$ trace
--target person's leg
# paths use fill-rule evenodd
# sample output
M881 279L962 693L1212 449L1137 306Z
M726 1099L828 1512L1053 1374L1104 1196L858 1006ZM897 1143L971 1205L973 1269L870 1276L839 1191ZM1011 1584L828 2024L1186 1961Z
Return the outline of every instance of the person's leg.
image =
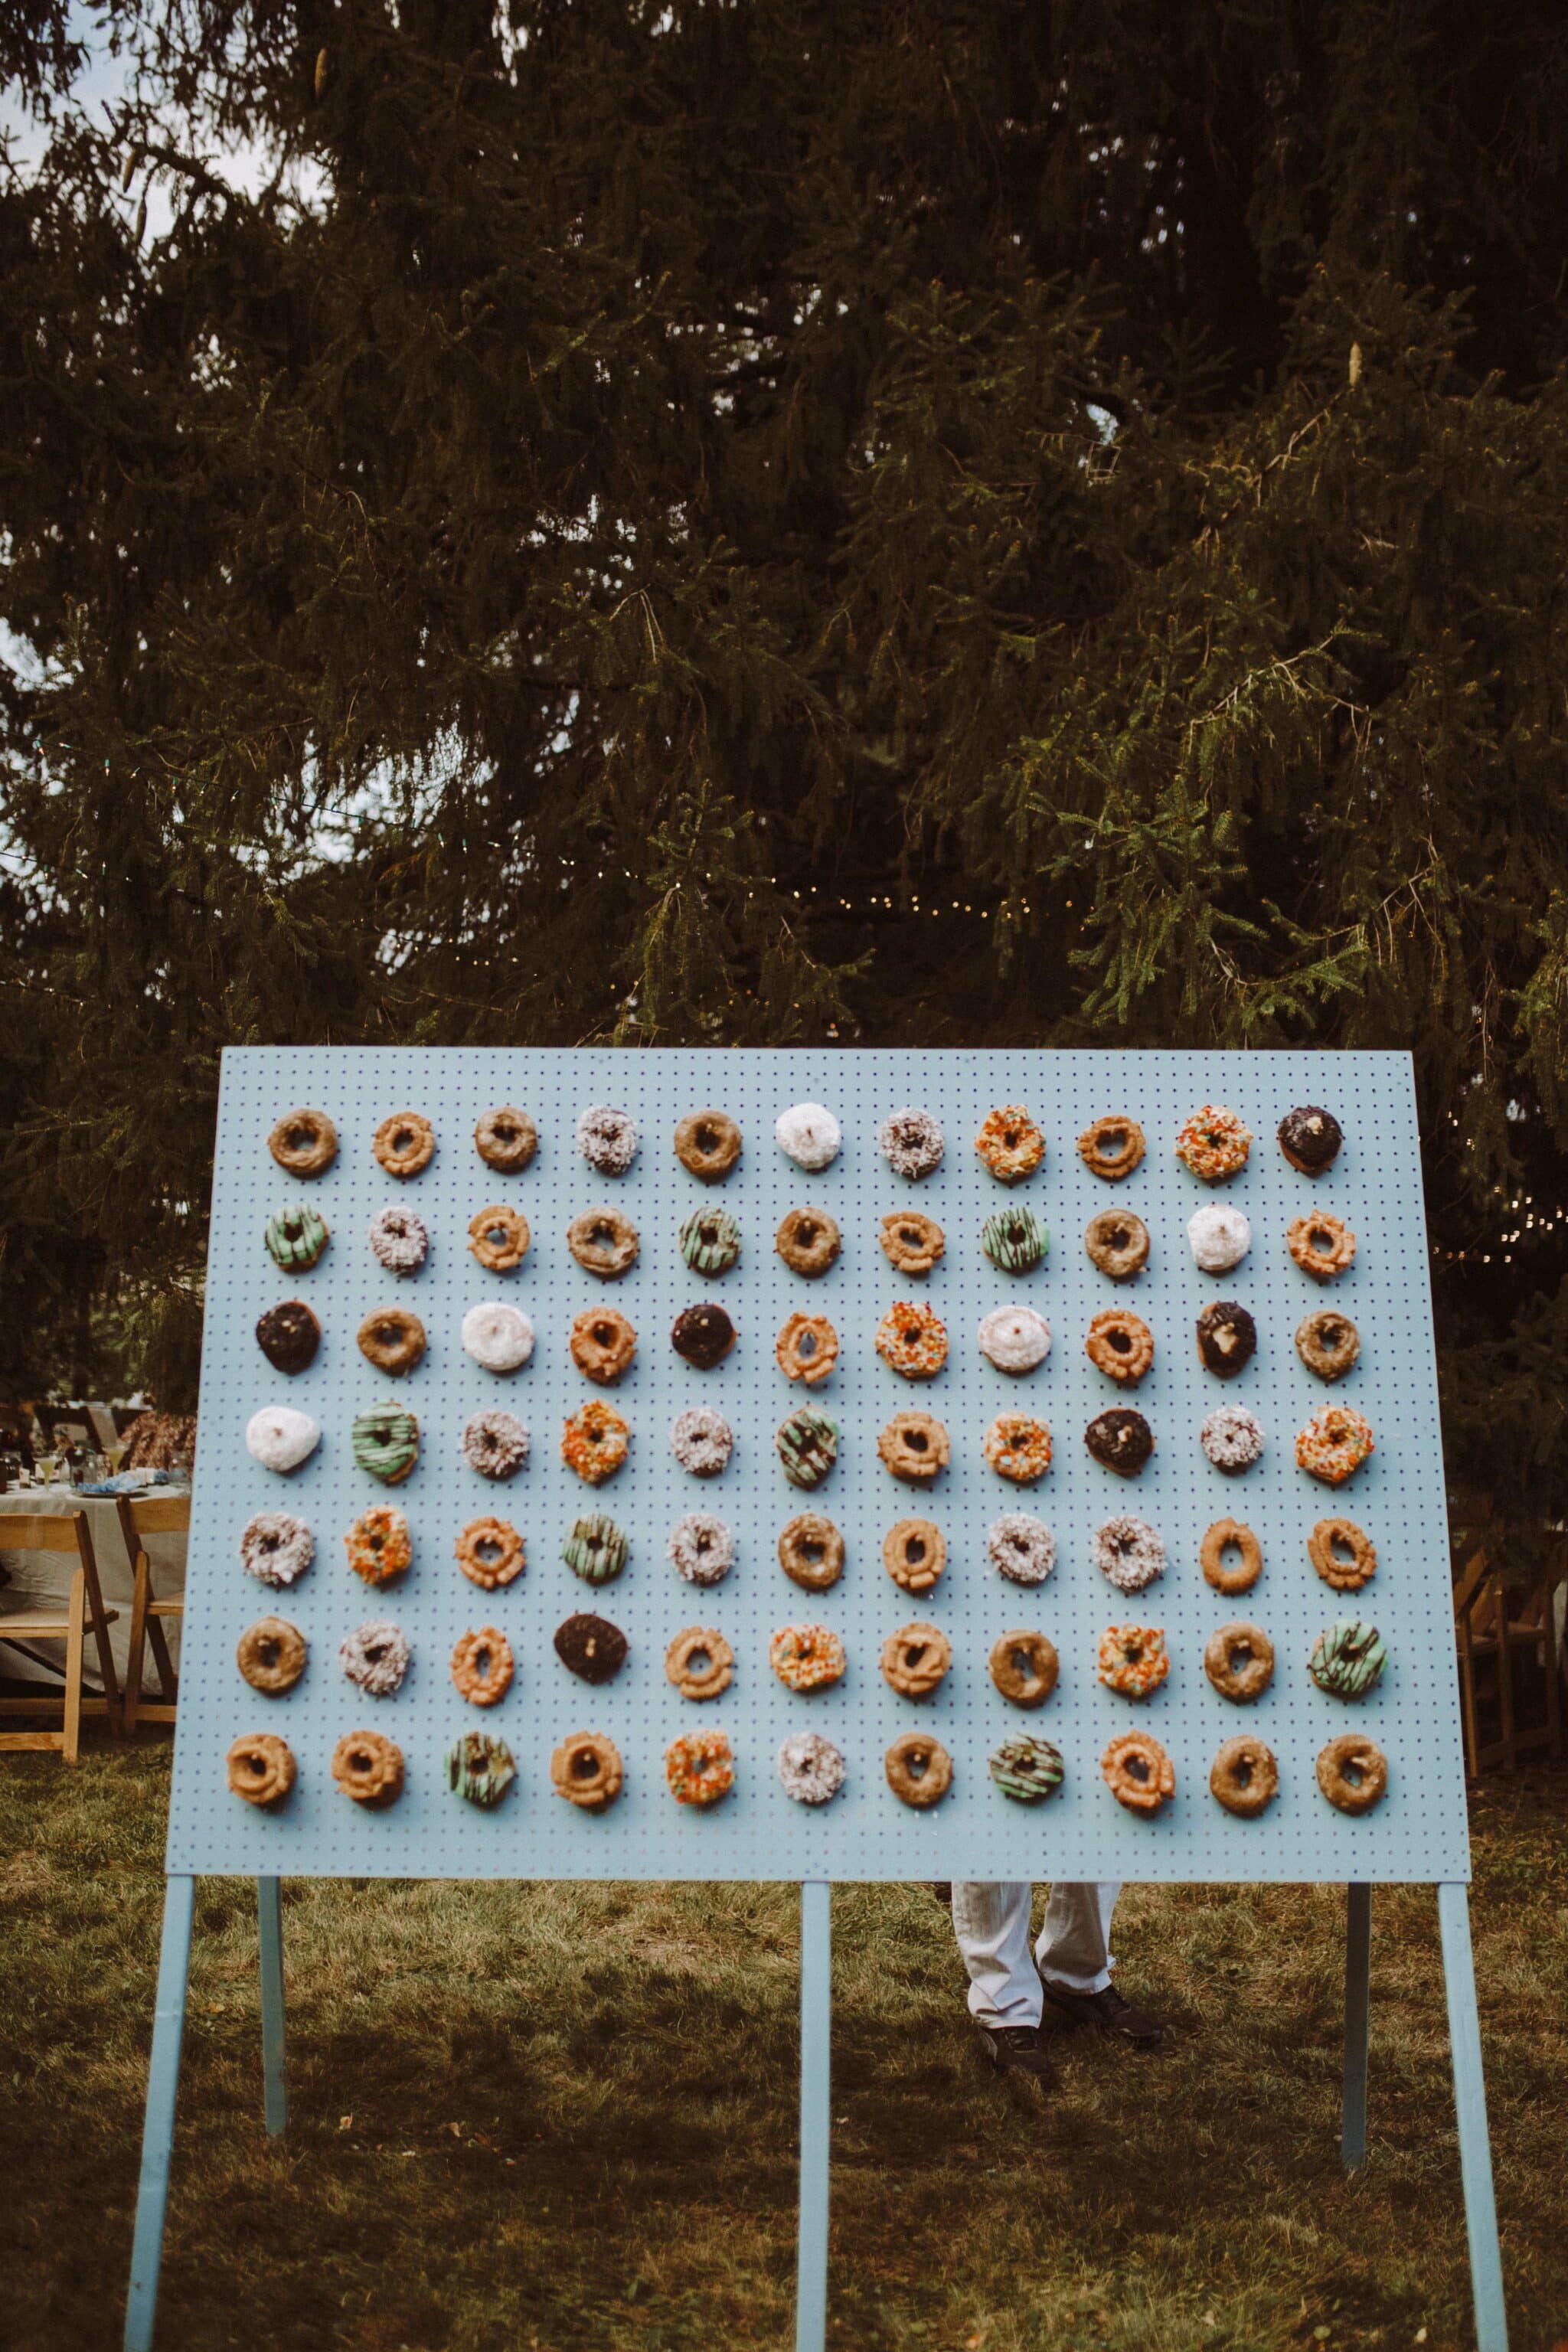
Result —
M1086 1994L1099 1993L1110 1984L1113 1959L1108 1947L1111 1923L1121 1882L1054 1883L1036 1952L1040 1975L1047 1984Z
M1042 2007L1041 1985L1029 1949L1029 1925L1032 1888L1028 1882L954 1882L951 1905L955 1934L969 1979L968 2005L976 2021L988 2027L1038 2027Z

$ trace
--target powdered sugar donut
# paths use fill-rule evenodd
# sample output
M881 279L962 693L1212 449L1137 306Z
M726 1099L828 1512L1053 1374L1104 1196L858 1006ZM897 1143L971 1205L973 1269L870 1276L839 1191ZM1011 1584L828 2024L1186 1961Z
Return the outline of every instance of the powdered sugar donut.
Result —
M1246 1409L1233 1404L1217 1408L1205 1421L1200 1431L1200 1442L1206 1457L1216 1468L1232 1473L1244 1471L1258 1459L1264 1445L1264 1432L1253 1414Z
M815 1806L833 1799L844 1783L845 1759L837 1746L818 1734L806 1732L793 1734L781 1744L777 1759L779 1777L788 1797L798 1802Z
M527 1363L534 1349L534 1329L531 1319L522 1310L502 1302L487 1302L471 1307L463 1317L460 1334L463 1349L484 1369L498 1373L508 1373Z
M733 1431L721 1413L708 1408L697 1407L685 1410L673 1420L670 1432L671 1449L679 1465L691 1475L705 1478L720 1475L728 1465L733 1444Z
M1101 1525L1094 1536L1092 1548L1097 1566L1116 1588L1126 1594L1141 1591L1164 1572L1166 1557L1163 1542L1156 1531L1140 1517L1119 1514Z
M945 1139L941 1126L931 1114L921 1108L906 1108L889 1114L879 1130L879 1148L896 1173L916 1181L929 1175L942 1162Z
M998 1308L984 1317L976 1332L981 1353L996 1368L1016 1376L1036 1369L1047 1354L1051 1344L1050 1328L1045 1318L1032 1307L1019 1306Z
M345 1675L370 1696L393 1696L400 1688L410 1661L410 1645L398 1626L389 1621L367 1621L343 1640L339 1650L339 1664Z
M1029 1514L1013 1512L1003 1514L989 1529L987 1547L991 1561L1006 1579L1021 1585L1038 1585L1051 1574L1056 1562L1056 1541L1052 1532L1042 1520Z
M461 1453L468 1466L486 1477L500 1481L510 1477L527 1462L531 1439L526 1426L508 1412L498 1410L477 1414L466 1424L461 1440Z
M252 1457L269 1470L283 1475L300 1466L314 1451L321 1438L320 1425L308 1414L286 1405L263 1407L250 1417L246 1429L246 1445Z
M368 1235L370 1248L380 1265L398 1276L413 1275L426 1261L428 1248L428 1231L421 1219L411 1211L393 1205L380 1212L370 1224Z
M622 1175L629 1169L638 1146L638 1129L627 1113L607 1106L595 1106L584 1110L578 1118L575 1132L576 1150L598 1172L607 1175Z
M289 1514L267 1512L254 1516L243 1529L238 1549L245 1570L267 1585L279 1588L292 1583L311 1566L314 1556L313 1530L302 1520Z
M1239 1210L1215 1202L1200 1207L1188 1221L1187 1234L1193 1257L1199 1269L1214 1274L1231 1270L1248 1253L1251 1236L1249 1221Z
M829 1166L839 1151L842 1138L838 1121L829 1110L817 1104L801 1103L780 1114L775 1123L775 1137L780 1150L808 1172L818 1172Z
M700 1513L683 1516L669 1531L668 1555L680 1575L694 1585L714 1586L728 1573L733 1562L733 1539L730 1529L720 1518Z

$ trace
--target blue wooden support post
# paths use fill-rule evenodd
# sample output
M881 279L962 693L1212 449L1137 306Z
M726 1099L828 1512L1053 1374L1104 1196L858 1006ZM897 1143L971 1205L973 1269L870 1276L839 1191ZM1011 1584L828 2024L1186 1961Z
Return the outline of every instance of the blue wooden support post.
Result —
M826 2320L830 2158L831 1889L826 1881L806 1881L801 1885L801 2072L799 2201L795 2352L824 2352Z
M195 1880L189 1874L167 1878L129 2294L124 2335L124 2352L152 2352L179 2078Z
M1369 1884L1352 1884L1347 1886L1345 1997L1342 2158L1345 2169L1352 2172L1364 2163L1366 2149L1372 1889Z
M268 2134L278 2137L286 2129L288 2115L280 1880L276 1876L261 1876L257 1881L259 1937L259 1966L264 2077L264 2110Z
M1486 2105L1467 1886L1461 1883L1438 1884L1437 1896L1478 2352L1508 2352L1507 2323Z

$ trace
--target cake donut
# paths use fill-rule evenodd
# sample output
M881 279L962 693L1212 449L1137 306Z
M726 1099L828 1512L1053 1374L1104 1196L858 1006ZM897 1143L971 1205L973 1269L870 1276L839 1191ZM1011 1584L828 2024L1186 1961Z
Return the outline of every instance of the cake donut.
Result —
M1015 1203L986 1218L980 1234L983 1255L1000 1270L1013 1275L1034 1271L1046 1258L1049 1244L1049 1231L1044 1221L1024 1203Z
M1255 1319L1246 1308L1235 1301L1218 1301L1207 1306L1195 1319L1195 1336L1198 1357L1205 1370L1220 1379L1234 1379L1252 1359L1258 1343Z
M1046 1150L1044 1135L1023 1107L1012 1104L991 1110L974 1139L974 1149L994 1177L1001 1182L1011 1184L1026 1180L1041 1165Z
M994 1309L982 1318L976 1330L980 1352L995 1369L1016 1378L1037 1369L1049 1352L1051 1336L1048 1322L1035 1309L1022 1305Z
M671 1342L677 1353L695 1369L705 1370L713 1370L733 1349L737 1337L735 1326L726 1310L713 1302L704 1302L684 1308L677 1317L671 1329Z
M265 1808L280 1802L291 1791L297 1778L297 1762L287 1742L275 1735L255 1734L237 1739L226 1752L226 1764L227 1784L231 1791L253 1805Z
M637 1261L641 1242L637 1227L618 1211L602 1207L582 1213L569 1223L566 1234L568 1251L576 1264L603 1281L619 1279Z
M1333 1310L1321 1309L1304 1318L1294 1334L1298 1356L1310 1371L1328 1383L1338 1380L1353 1368L1360 1356L1360 1338L1356 1326L1346 1317Z
M605 1106L594 1106L583 1111L576 1123L574 1140L577 1152L596 1172L608 1176L623 1176L631 1166L638 1147L638 1131L634 1120L623 1110Z
M879 1324L875 1337L876 1351L892 1370L910 1380L933 1379L946 1362L949 1342L944 1324L929 1306L900 1300L890 1307Z
M708 1276L721 1276L731 1269L738 1261L742 1240L740 1225L730 1213L712 1204L694 1209L680 1226L677 1243L683 1261L690 1270Z
M1134 1278L1147 1264L1151 1244L1148 1228L1141 1217L1127 1212L1104 1211L1089 1220L1084 1235L1086 1253L1099 1272L1118 1282Z
M893 1526L884 1537L881 1549L884 1568L896 1585L911 1593L923 1594L932 1591L945 1570L947 1552L945 1539L934 1524L925 1519L905 1519Z
M264 1244L274 1261L283 1272L306 1271L317 1265L330 1240L330 1227L317 1211L301 1203L275 1212L264 1230Z
M775 1630L770 1641L769 1662L776 1676L788 1689L800 1695L829 1686L843 1678L847 1660L842 1639L834 1630L820 1624L788 1625Z
M611 1308L585 1309L574 1319L569 1335L569 1354L582 1374L602 1385L611 1385L621 1378L635 1358L637 1340L635 1328L625 1316Z
M1331 1280L1342 1274L1353 1261L1356 1251L1356 1234L1338 1216L1323 1213L1294 1219L1287 1228L1286 1240L1289 1254L1297 1266L1321 1283Z
M1096 1565L1116 1589L1127 1595L1141 1591L1164 1573L1167 1559L1163 1542L1155 1529L1136 1516L1119 1515L1107 1520L1097 1529L1091 1544Z
M1096 1416L1086 1427L1085 1441L1089 1454L1103 1466L1123 1476L1133 1476L1142 1471L1155 1446L1149 1423L1141 1412L1126 1408L1111 1408Z
M885 1752L884 1769L889 1787L900 1801L914 1809L924 1809L938 1803L951 1788L952 1769L951 1756L942 1743L930 1734L911 1730L895 1740Z
M833 1468L837 1454L837 1426L830 1418L813 1407L801 1406L785 1418L775 1433L775 1448L786 1479L796 1487L810 1490L822 1484Z
M792 1271L807 1278L818 1278L831 1267L840 1255L841 1236L837 1222L825 1212L808 1206L790 1210L780 1223L775 1234L775 1252Z
M378 1213L368 1227L368 1243L373 1255L383 1268L402 1278L415 1274L426 1262L428 1251L428 1232L423 1221L413 1211L391 1205Z
M1262 1572L1263 1559L1258 1538L1250 1528L1231 1518L1221 1518L1207 1528L1200 1545L1200 1566L1206 1583L1225 1595L1235 1595L1253 1587ZM1233 1550L1237 1556L1233 1565L1226 1556Z
M286 1115L274 1125L268 1137L268 1148L275 1161L289 1174L303 1179L321 1177L331 1165L337 1154L338 1139L333 1121L323 1112L304 1108Z
M516 1666L511 1647L504 1633L493 1626L465 1632L453 1648L450 1662L451 1681L460 1696L473 1705L486 1708L498 1704L510 1688Z
M1366 1418L1352 1407L1333 1403L1318 1412L1298 1434L1296 1441L1297 1465L1326 1483L1338 1486L1348 1480L1376 1449L1372 1427Z
M247 1423L245 1442L249 1454L262 1466L278 1475L286 1475L300 1468L316 1449L321 1434L318 1424L310 1415L287 1405L267 1406L255 1412Z
M1096 1119L1077 1138L1077 1148L1081 1160L1091 1173L1107 1181L1118 1181L1133 1172L1144 1159L1146 1148L1144 1133L1137 1121L1122 1115L1110 1115Z
M817 1104L800 1103L780 1114L775 1122L775 1139L779 1149L806 1172L820 1172L827 1168L839 1152L842 1139L839 1123L830 1111Z
M469 1467L480 1475L496 1481L510 1479L527 1463L531 1442L527 1427L510 1412L498 1409L475 1415L466 1423L461 1441L461 1454Z
M704 1587L715 1585L728 1574L734 1561L733 1534L724 1522L710 1514L695 1513L683 1516L670 1528L666 1552L678 1572L689 1582Z
M235 1660L241 1676L251 1686L269 1696L279 1696L292 1688L302 1676L307 1658L307 1643L298 1626L270 1614L254 1622L239 1636Z
M1216 1275L1233 1269L1248 1253L1251 1242L1250 1221L1237 1209L1226 1203L1211 1202L1200 1206L1187 1221L1187 1237L1194 1262L1201 1271Z
M987 1538L988 1556L999 1573L1013 1583L1028 1586L1039 1585L1053 1572L1058 1549L1053 1533L1038 1517L1021 1512L1006 1512L991 1524Z
M314 1557L314 1535L306 1522L289 1514L268 1512L253 1516L242 1531L238 1550L245 1571L263 1583L278 1589L291 1584L311 1566Z
M401 1308L385 1308L373 1312L362 1321L355 1337L361 1352L373 1366L391 1377L401 1377L416 1368L425 1356L426 1342L424 1322L415 1314Z
M722 1415L708 1407L692 1407L677 1415L670 1428L670 1448L679 1466L692 1475L706 1478L721 1475L729 1464L734 1442L732 1430Z
M390 1621L365 1621L341 1643L338 1654L339 1666L346 1677L371 1696L393 1696L402 1685L411 1658L410 1645L399 1627Z
M1352 1815L1373 1810L1385 1793L1388 1773L1387 1760L1380 1748L1362 1733L1343 1734L1327 1743L1316 1759L1316 1777L1322 1795L1336 1808Z
M257 1321L255 1335L262 1353L276 1370L293 1376L308 1369L318 1352L321 1336L320 1322L310 1308L302 1301L289 1300L267 1310Z
M676 1802L704 1810L721 1800L734 1785L734 1758L728 1736L720 1730L688 1733L678 1737L666 1747L664 1760L667 1783Z
M685 1115L679 1122L674 1132L674 1152L680 1165L705 1184L725 1181L739 1160L742 1150L742 1132L733 1119L721 1111L707 1109Z
M1131 1732L1112 1739L1101 1754L1100 1771L1117 1801L1131 1811L1152 1815L1175 1794L1174 1769L1161 1743L1147 1732Z
M712 1629L691 1627L679 1632L667 1647L664 1663L667 1680L687 1699L701 1703L721 1695L731 1684L734 1664L733 1651L721 1633Z
M1040 1633L1027 1629L1005 1633L994 1644L989 1654L988 1668L994 1685L1009 1703L1030 1709L1044 1703L1056 1688L1060 1666L1056 1647Z
M591 1486L599 1486L616 1475L626 1459L629 1444L629 1425L623 1417L601 1399L589 1399L563 1422L561 1452L563 1462L579 1477Z
M1318 1521L1306 1542L1310 1560L1317 1574L1334 1590L1352 1591L1362 1589L1374 1575L1378 1559L1375 1549L1363 1529L1346 1518L1337 1517Z
M883 1253L897 1272L913 1276L928 1275L944 1255L945 1240L942 1226L928 1216L905 1212L885 1214L880 1221L879 1238Z
M882 1429L878 1439L878 1456L892 1475L907 1483L925 1484L933 1480L950 1463L950 1443L947 1430L940 1420L923 1412L910 1411L896 1413Z
M573 1612L556 1628L552 1643L561 1663L574 1675L597 1687L616 1676L627 1656L629 1646L626 1634L611 1622L593 1612Z
M843 1574L847 1549L841 1532L830 1518L816 1513L802 1513L792 1518L781 1531L776 1544L779 1564L787 1577L801 1589L818 1592L832 1588Z
M578 1809L592 1812L605 1810L619 1796L624 1783L624 1769L618 1749L608 1736L589 1731L573 1734L552 1752L550 1769L552 1783L556 1792Z
M1243 1734L1226 1739L1216 1752L1211 1769L1209 1784L1212 1795L1223 1808L1240 1818L1254 1818L1265 1810L1277 1792L1279 1777L1276 1759L1268 1745L1252 1734Z
M1233 1475L1244 1472L1259 1458L1265 1444L1264 1433L1253 1413L1237 1404L1219 1407L1205 1418L1199 1432L1201 1448L1211 1464L1223 1472Z
M534 1329L531 1319L521 1308L500 1302L483 1302L469 1308L461 1318L460 1334L462 1348L479 1367L497 1375L513 1372L529 1361L534 1350Z
M1258 1699L1272 1681L1275 1664L1274 1647L1267 1633L1255 1624L1237 1620L1219 1627L1208 1637L1204 1654L1205 1671L1211 1685L1224 1697L1242 1705Z
M921 1108L907 1108L892 1112L880 1125L878 1137L879 1148L895 1173L914 1181L929 1176L941 1165L944 1152L944 1137L940 1124L931 1113Z
M528 1169L537 1151L538 1139L535 1123L527 1112L510 1105L496 1108L483 1114L473 1130L476 1151L486 1165L500 1172L517 1173Z
M1052 1440L1047 1424L1025 1415L1009 1413L997 1416L990 1424L984 1442L984 1459L996 1473L1020 1485L1033 1484L1049 1470L1052 1459Z
M1324 1172L1334 1162L1342 1143L1342 1129L1333 1115L1315 1105L1294 1108L1280 1121L1277 1133L1283 1157L1297 1171L1314 1177Z
M332 1777L342 1792L356 1803L374 1810L391 1805L400 1796L404 1783L404 1759L400 1747L392 1739L374 1731L363 1730L345 1734L334 1746L331 1764Z
M1316 1640L1309 1662L1309 1673L1318 1687L1331 1696L1350 1701L1366 1696L1381 1680L1387 1665L1387 1650L1377 1629L1369 1623L1346 1620L1322 1631Z
M1098 1657L1099 1681L1120 1696L1145 1699L1165 1681L1171 1669L1163 1629L1128 1624L1108 1625L1100 1640Z
M919 1700L931 1696L940 1685L952 1665L952 1649L947 1635L936 1625L916 1620L888 1635L880 1652L880 1668L885 1680L901 1696Z
M420 1114L405 1113L390 1116L376 1128L373 1139L373 1154L384 1171L403 1181L419 1174L428 1164L435 1150L435 1137L430 1123Z
M1019 1802L1037 1803L1051 1796L1061 1785L1065 1768L1061 1751L1050 1741L1022 1734L1008 1738L988 1757L989 1776L1003 1794Z
M1134 1385L1144 1377L1152 1365L1154 1351L1153 1337L1145 1321L1129 1310L1106 1309L1092 1318L1086 1339L1085 1350L1097 1368L1121 1385Z
M615 1580L624 1571L629 1553L628 1540L613 1517L597 1513L575 1519L563 1549L563 1559L571 1570L586 1583L599 1585Z
M775 1360L785 1377L812 1387L830 1376L838 1357L839 1346L836 1328L828 1318L797 1313L792 1314L781 1328L775 1342Z
M447 1756L448 1784L451 1792L481 1809L489 1810L499 1803L516 1776L515 1761L508 1744L498 1737L472 1732L460 1735Z
M530 1246L531 1234L528 1221L520 1212L500 1204L493 1204L476 1213L468 1226L469 1253L486 1271L508 1274L521 1265Z
M356 1414L351 1429L351 1448L356 1465L385 1485L403 1484L411 1475L419 1456L419 1431L416 1418L404 1408L389 1403Z
M464 1576L488 1591L510 1584L524 1570L526 1549L521 1537L511 1524L497 1517L486 1515L465 1525L454 1544L454 1556Z
M1245 1167L1253 1136L1237 1114L1223 1107L1206 1104L1189 1117L1179 1131L1174 1150L1177 1158L1199 1179L1209 1183L1229 1181Z
M777 1753L778 1776L787 1796L795 1801L814 1806L829 1801L844 1785L845 1763L841 1751L833 1742L814 1732L796 1732L785 1738Z
M383 1586L406 1574L412 1561L412 1540L405 1515L395 1507L379 1506L361 1515L350 1527L343 1538L349 1569L369 1585Z

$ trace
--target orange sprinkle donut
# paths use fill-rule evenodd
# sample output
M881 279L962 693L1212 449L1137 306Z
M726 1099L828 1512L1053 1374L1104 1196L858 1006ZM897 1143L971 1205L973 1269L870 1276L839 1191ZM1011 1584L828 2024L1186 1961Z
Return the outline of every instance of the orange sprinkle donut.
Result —
M1209 1183L1229 1181L1247 1164L1252 1135L1236 1113L1223 1107L1205 1105L1191 1115L1180 1129L1174 1149L1176 1155L1195 1176Z
M1025 1180L1037 1169L1045 1155L1045 1138L1024 1107L1010 1104L990 1111L974 1139L974 1148L996 1180L1010 1184Z
M728 1736L721 1730L693 1732L677 1737L666 1747L664 1762L668 1784L677 1802L705 1809L721 1800L734 1784L734 1759Z
M563 1423L561 1449L563 1462L585 1482L595 1486L606 1482L623 1465L628 1451L629 1427L625 1418L601 1400L589 1399Z
M1331 1404L1316 1414L1296 1436L1296 1456L1299 1466L1328 1484L1337 1486L1345 1482L1376 1449L1370 1423L1356 1409L1342 1404Z
M1021 1414L1001 1414L992 1423L983 1444L987 1464L998 1474L1018 1484L1032 1484L1049 1469L1052 1458L1052 1442L1048 1425Z
M512 1525L496 1517L484 1517L468 1523L460 1532L453 1550L463 1574L478 1585L489 1591L510 1583L522 1570L526 1562L523 1539Z
M392 1507L376 1507L361 1515L344 1536L349 1568L369 1584L383 1586L407 1571L412 1559L412 1544L406 1517L401 1510Z
M843 1642L837 1633L819 1623L785 1626L775 1631L770 1643L769 1661L777 1677L791 1690L801 1694L826 1687L840 1680L845 1671L846 1658Z
M948 1336L943 1323L929 1306L896 1301L879 1324L875 1340L877 1351L894 1370L910 1380L930 1379L942 1370L948 1354Z
M1108 1626L1100 1641L1098 1664L1099 1679L1108 1687L1129 1697L1145 1698L1165 1680L1171 1669L1163 1629L1125 1624Z

